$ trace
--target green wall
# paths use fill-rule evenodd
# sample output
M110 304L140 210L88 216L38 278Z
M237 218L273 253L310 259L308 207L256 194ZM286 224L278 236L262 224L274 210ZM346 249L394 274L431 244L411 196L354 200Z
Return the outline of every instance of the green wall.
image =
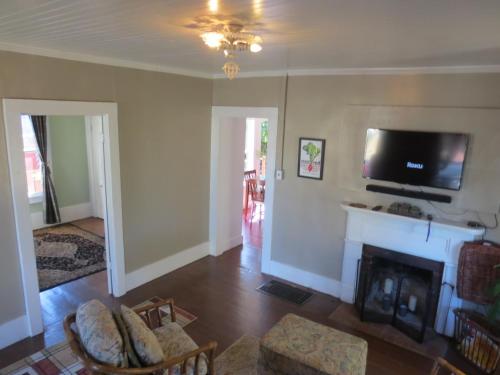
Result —
M48 116L47 120L48 124L49 145L50 147L53 179L57 197L60 208L85 203L90 201L89 182L89 174L88 167L85 122L84 116ZM31 212L38 212L42 211L42 203L31 204Z

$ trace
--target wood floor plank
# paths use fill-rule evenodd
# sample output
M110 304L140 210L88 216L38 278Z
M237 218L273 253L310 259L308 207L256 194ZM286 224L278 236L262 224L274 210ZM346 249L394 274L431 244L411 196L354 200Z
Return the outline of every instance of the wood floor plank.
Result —
M83 230L85 230L103 238L105 237L104 223L103 219L98 218L94 217L90 217L88 218L82 219L71 222L71 224L72 224L78 227Z
M102 272L55 288L42 294L44 318L46 330L42 335L24 340L0 351L0 368L37 351L45 347L64 340L61 323L65 315L76 310L79 304L93 298L98 298L111 307L117 307L121 302L131 307L154 296L173 297L178 305L196 315L198 319L186 327L186 330L199 345L211 340L216 340L219 344L218 349L219 353L244 334L261 336L287 313L293 313L346 332L360 336L368 341L369 347L367 375L411 375L428 374L432 365L432 360L414 352L409 351L374 337L355 331L350 328L327 318L341 302L336 298L317 292L302 307L255 290L256 288L272 278L260 272L260 250L249 246L232 249L218 258L209 256L135 289L118 299L112 297L107 294L106 272ZM457 356L450 355L454 364L467 370L472 374L476 373Z

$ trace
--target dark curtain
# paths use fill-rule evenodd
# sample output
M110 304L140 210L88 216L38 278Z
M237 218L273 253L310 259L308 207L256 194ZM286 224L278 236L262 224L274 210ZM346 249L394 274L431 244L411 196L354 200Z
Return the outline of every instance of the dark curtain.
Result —
M47 162L47 135L46 116L34 116L30 116L32 122L42 166L42 170L44 181L44 194L45 198L44 205L44 220L46 224L55 224L61 222L59 208L53 182L51 176L51 172Z

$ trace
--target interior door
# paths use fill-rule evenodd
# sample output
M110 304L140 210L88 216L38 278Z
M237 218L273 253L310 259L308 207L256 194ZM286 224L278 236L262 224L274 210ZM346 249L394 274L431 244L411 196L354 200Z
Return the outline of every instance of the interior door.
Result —
M104 219L105 190L104 163L104 144L103 121L102 116L93 116L91 121L92 141L92 148L94 168L93 167L94 175L94 197L95 201L93 205L94 212L94 216L99 218Z

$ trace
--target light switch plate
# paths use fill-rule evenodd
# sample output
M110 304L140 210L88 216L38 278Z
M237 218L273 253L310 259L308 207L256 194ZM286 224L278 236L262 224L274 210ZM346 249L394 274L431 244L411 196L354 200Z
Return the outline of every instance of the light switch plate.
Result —
M275 175L276 173L276 179L279 180L283 180L284 178L284 171L281 169L277 169Z

